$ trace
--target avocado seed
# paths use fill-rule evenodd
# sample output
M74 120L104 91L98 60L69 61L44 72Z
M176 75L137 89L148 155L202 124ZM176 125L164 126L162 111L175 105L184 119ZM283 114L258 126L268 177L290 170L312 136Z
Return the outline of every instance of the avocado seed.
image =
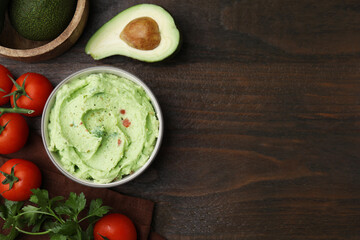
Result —
M142 50L152 50L156 48L160 44L161 38L158 25L152 18L148 17L140 17L142 18L137 18L128 23L121 33L120 38L124 41L130 46L137 49Z

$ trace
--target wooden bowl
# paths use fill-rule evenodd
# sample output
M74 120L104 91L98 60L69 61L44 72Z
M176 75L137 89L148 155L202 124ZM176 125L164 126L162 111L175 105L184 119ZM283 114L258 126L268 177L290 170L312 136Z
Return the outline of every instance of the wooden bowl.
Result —
M66 51L72 46L74 45L81 35L85 27L89 12L89 0L78 0L77 6L73 17L67 28L55 39L51 41L34 41L26 39L19 35L11 25L8 16L6 16L4 29L0 35L0 55L16 60L27 62L35 62L42 61L54 58L60 55Z

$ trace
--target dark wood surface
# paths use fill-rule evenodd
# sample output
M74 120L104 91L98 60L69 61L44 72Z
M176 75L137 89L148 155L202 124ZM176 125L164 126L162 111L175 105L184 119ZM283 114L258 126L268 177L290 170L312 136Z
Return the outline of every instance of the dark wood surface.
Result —
M29 70L45 74L55 85L71 73L90 66L107 65L119 67L135 74L147 83L157 96L165 116L165 138L159 155L148 171L132 182L116 189L120 192L153 200L156 204L153 229L169 239L327 239L360 239L360 1L325 0L281 1L248 0L148 1L163 6L171 12L182 34L183 44L179 53L169 61L151 64L117 56L98 61L94 61L84 53L85 44L93 33L110 18L122 10L142 1L92 0L89 21L84 33L75 46L62 56L43 63L27 64L1 58L1 64L5 65L17 76ZM40 119L29 119L32 130L39 133Z

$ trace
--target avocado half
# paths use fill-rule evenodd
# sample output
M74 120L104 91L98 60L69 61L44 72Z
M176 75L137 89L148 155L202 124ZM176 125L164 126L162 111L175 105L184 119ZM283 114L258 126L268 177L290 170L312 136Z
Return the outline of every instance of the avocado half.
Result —
M152 62L160 61L172 55L178 47L180 40L180 34L171 15L161 7L153 4L139 4L125 10L120 13L105 24L91 37L85 48L85 52L90 55L96 60L102 59L114 55L121 55L133 58L141 61Z

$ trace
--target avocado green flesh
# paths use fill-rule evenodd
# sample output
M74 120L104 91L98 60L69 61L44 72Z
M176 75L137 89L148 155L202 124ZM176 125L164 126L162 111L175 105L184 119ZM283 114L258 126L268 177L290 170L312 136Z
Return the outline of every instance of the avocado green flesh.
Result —
M140 4L127 9L120 13L100 28L91 38L87 44L85 52L90 55L96 60L102 59L114 55L121 55L148 62L154 62L163 60L173 54L178 47L180 38L180 34L171 15L165 10L159 6L151 4ZM159 46L152 50L140 50L130 46L120 38L120 34L127 24L133 20L142 17L150 17L158 24L161 38Z
M9 1L10 0L0 0L0 33L2 32L4 25L5 15Z
M59 162L69 173L81 179L88 180L98 183L108 183L136 171L146 163L154 148L159 132L159 124L154 109L146 92L138 85L126 79L110 74L99 73L75 79L61 87L57 93L55 103L50 112L50 121L48 125L49 137L49 150L53 152L58 156Z
M19 34L25 38L38 41L43 41L55 39L58 36L64 31L69 24L74 14L76 8L77 0L11 0L9 8L9 16L12 25Z

